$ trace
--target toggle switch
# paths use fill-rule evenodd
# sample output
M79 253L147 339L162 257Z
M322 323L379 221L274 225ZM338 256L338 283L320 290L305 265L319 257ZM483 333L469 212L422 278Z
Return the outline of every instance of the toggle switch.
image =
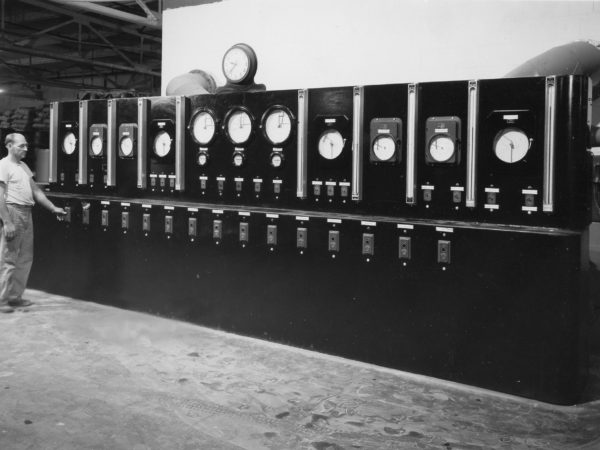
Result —
M315 197L319 197L321 194L321 186L319 185L313 185L313 192Z
M89 182L90 184L94 184L95 180L95 176L93 172L90 172L89 175Z
M173 216L169 215L165 216L165 233L168 234L172 234L173 232Z
M274 194L278 194L277 195L281 193L281 183L275 183L274 182L273 187Z
M221 194L223 192L224 188L224 180L218 180L217 184L218 186L218 190Z
M329 233L329 237L328 248L330 252L339 252L340 244L340 232L337 230L330 230Z
M66 213L64 217L64 221L68 223L70 223L72 219L71 207L67 206L65 206L64 209Z
M370 233L363 233L362 238L362 254L365 255L373 256L374 254L374 234Z
M159 178L159 184L161 188L165 188L166 184L166 179L164 177L160 177L162 178Z
M410 260L411 258L411 237L401 236L403 237L399 237L399 259Z
M432 200L432 190L430 189L427 189L423 190L423 200L426 202L431 202Z
M88 203L87 209L84 205L82 212L82 224L87 225L89 225L90 222L89 205Z
M267 244L272 246L277 245L277 225L268 225L267 230Z
M60 174L60 181L64 183L65 179L65 174L66 173L62 172Z
M170 189L174 190L175 188L175 180L176 182L175 178L169 178L169 185Z
M348 197L349 191L349 190L348 186L344 185L343 185L341 186L340 187L340 196L344 198Z
M535 198L534 194L525 194L524 198L525 204L525 206L530 207L536 206L535 205Z
M307 228L302 227L298 227L300 228L297 228L297 235L296 244L297 248L303 249L307 248L307 241L308 233Z
M207 180L205 179L201 179L200 182L200 186L201 190L206 190L207 188Z
M242 181L235 181L235 188L238 193L242 192Z
M327 185L326 189L328 198L329 197L333 197L335 193L335 186L333 185Z
M254 192L258 194L261 192L261 182L254 182Z
M125 230L129 229L129 212L123 211L121 214L121 228Z
M218 240L222 239L222 220L213 220L213 238L217 240Z
M438 263L445 264L450 264L451 260L451 242L447 240L438 240L438 247L437 251L438 257Z
M188 235L193 238L197 236L197 218L191 217L189 218L188 219Z
M151 187L156 187L156 179L155 177L151 177L150 179L150 183Z
M101 215L101 225L104 227L108 227L109 225L109 211L107 210L102 210Z
M247 243L249 240L249 224L246 222L240 222L239 227L239 241L242 243Z
M487 192L486 197L486 203L490 205L495 205L497 202L497 193L493 192Z
M462 203L462 192L460 191L453 191L452 194L453 203L457 203L458 204Z
M148 213L144 213L143 216L142 225L143 231L149 232L151 227L151 223L150 214Z

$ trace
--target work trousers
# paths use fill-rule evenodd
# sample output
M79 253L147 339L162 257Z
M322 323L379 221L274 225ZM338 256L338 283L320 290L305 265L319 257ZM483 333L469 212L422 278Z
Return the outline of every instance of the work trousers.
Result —
M7 240L3 229L0 235L0 304L4 304L10 301L19 301L26 287L33 260L33 230L32 207L11 204L7 204L7 208L11 219L15 227L15 234L12 240Z

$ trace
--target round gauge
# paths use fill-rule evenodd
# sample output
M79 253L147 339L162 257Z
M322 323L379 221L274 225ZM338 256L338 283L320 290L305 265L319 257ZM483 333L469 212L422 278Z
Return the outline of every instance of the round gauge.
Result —
M497 157L503 162L511 164L521 161L526 155L530 147L530 141L527 135L522 130L515 128L507 128L500 131L496 136L494 140L494 151Z
M318 146L319 154L326 159L332 160L338 157L342 152L345 142L340 132L334 129L329 129L322 133L319 139Z
M192 118L191 126L192 136L196 142L202 145L208 145L213 139L216 132L216 125L214 117L209 111L201 111Z
M124 136L120 141L119 146L120 144L120 150L123 156L128 157L132 156L133 150L133 141L131 137L129 136Z
M439 135L435 136L430 142L429 147L429 153L434 162L446 162L450 160L454 155L455 151L455 144L453 140L449 137L445 135Z
M277 168L281 167L283 163L283 156L282 154L277 152L278 153L273 153L271 156L271 163L272 167Z
M157 134L154 140L154 153L160 157L164 157L169 154L171 148L171 144L172 140L167 131L161 130Z
M373 141L373 151L375 156L381 161L387 161L391 159L395 155L396 149L396 143L392 136L386 135L380 135Z
M198 155L198 165L203 166L205 166L208 162L208 154L204 152L200 152Z
M91 145L91 150L93 155L96 156L101 156L103 149L103 141L101 137L100 136L96 136L92 138Z
M266 137L270 140L272 144L277 145L283 143L291 136L292 124L291 114L282 108L275 108L269 113L264 120L263 125Z
M252 119L246 111L239 109L229 114L226 123L226 127L227 133L231 141L235 144L241 144L246 143L249 139L253 128Z
M222 63L222 70L229 83L240 84L252 82L257 68L257 62L256 55L251 47L245 44L236 44L226 51Z
M77 141L77 140L74 133L72 132L68 132L64 137L62 147L64 153L68 155L70 155L74 153L76 149Z

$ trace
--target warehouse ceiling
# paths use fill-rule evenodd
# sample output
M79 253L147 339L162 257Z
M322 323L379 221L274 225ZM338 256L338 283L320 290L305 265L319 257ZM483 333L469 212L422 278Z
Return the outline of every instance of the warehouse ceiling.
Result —
M109 93L116 95L132 92L136 95L150 95L160 89L161 55L161 20L162 0L0 0L0 88L28 92L30 96L41 96L42 86L48 86L73 89L98 95Z

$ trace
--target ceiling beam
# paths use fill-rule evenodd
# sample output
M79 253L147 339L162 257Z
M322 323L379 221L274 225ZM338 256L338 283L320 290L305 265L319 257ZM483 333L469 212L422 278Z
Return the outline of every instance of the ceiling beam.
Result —
M0 50L15 53L20 53L34 56L52 58L56 60L68 61L84 65L96 67L101 67L129 72L142 73L155 76L160 77L162 73L149 69L147 66L137 65L133 67L110 63L96 60L63 54L53 53L46 50L39 50L27 47L0 43Z
M49 0L55 3L66 5L109 17L111 17L135 24L135 25L161 29L161 15L157 12L149 11L150 13L147 18L133 14L117 9L99 5L91 2L87 2L63 0Z

